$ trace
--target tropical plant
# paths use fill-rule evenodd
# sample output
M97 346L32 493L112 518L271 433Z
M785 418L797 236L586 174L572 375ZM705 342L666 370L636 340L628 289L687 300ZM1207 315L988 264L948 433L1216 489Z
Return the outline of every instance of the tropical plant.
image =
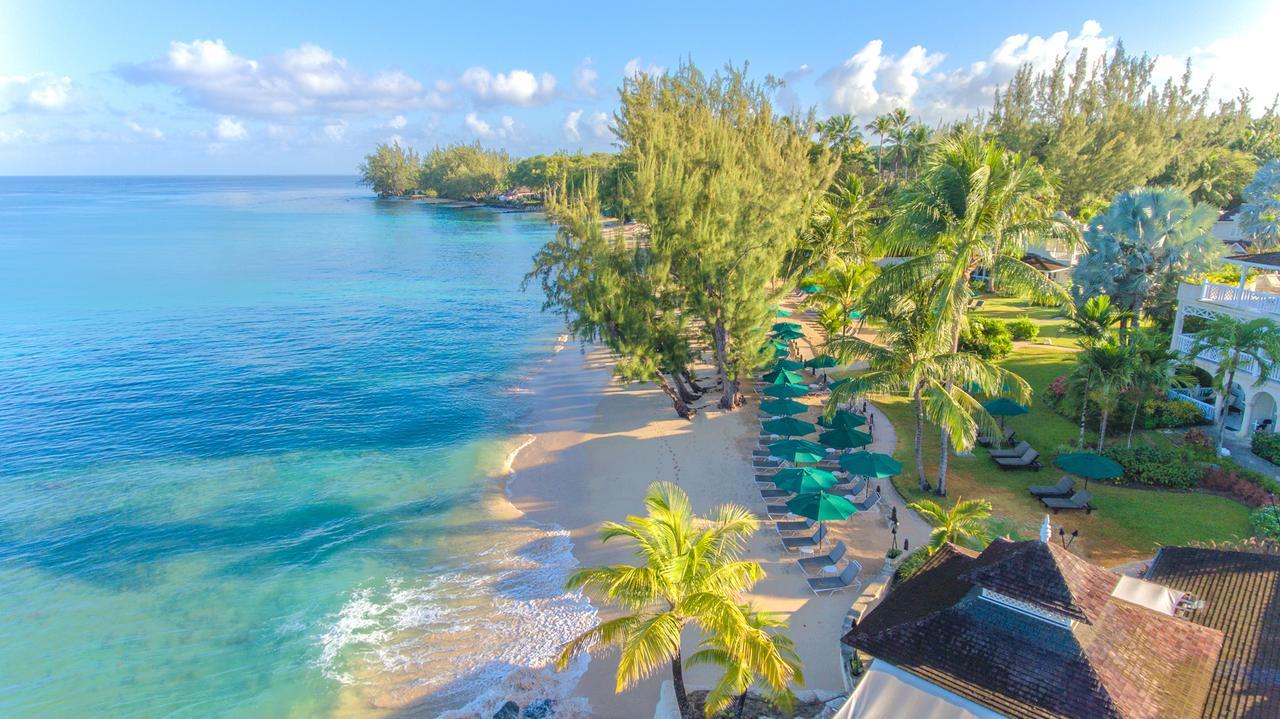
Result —
M876 159L877 173L883 174L883 151L886 138L893 129L893 120L888 114L881 114L865 126L866 129L876 135L879 139L877 146Z
M1237 221L1243 234L1263 250L1273 248L1280 244L1280 159L1272 159L1260 168L1250 183L1243 190L1243 203L1240 208Z
M1195 358L1207 354L1214 362L1213 385L1218 394L1216 421L1216 446L1220 449L1222 445L1229 400L1237 373L1242 370L1255 376L1254 387L1265 383L1269 374L1275 370L1280 360L1280 325L1267 317L1244 321L1223 313L1208 322L1207 327L1193 335L1194 342L1187 352L1188 357Z
M1081 345L1093 345L1113 336L1116 329L1122 324L1135 319L1131 312L1121 310L1114 305L1107 294L1092 295L1067 316L1067 329L1081 337Z
M785 621L776 615L756 610L749 604L740 608L749 626L772 645L772 651L763 652L748 644L745 651L727 635L715 634L704 639L696 652L685 661L686 667L715 666L724 672L708 693L704 702L704 710L707 717L712 717L735 703L734 717L741 719L749 691L754 687L768 702L784 711L790 711L795 699L787 681L774 685L762 677L789 677L791 682L803 684L802 663L795 649L794 642L779 631L786 626ZM771 666L779 662L782 666Z
M1128 347L1111 339L1086 348L1076 355L1071 377L1079 393L1081 412L1079 446L1083 448L1088 403L1091 398L1100 410L1099 436L1097 448L1101 450L1105 443L1107 427L1111 413L1115 411L1124 392L1130 386L1134 373L1134 352Z
M402 195L418 187L421 160L415 151L410 148L402 148L397 141L390 144L378 144L373 153L365 157L359 168L361 182L382 196Z
M811 294L806 298L806 303L818 308L818 320L829 340L836 336L846 334L848 329L855 322L850 316L851 311L855 309L857 300L862 290L878 272L875 264L869 262L862 264L849 264L839 263L829 266L826 270L811 276L814 283L822 288L818 291Z
M874 259L873 228L883 214L878 188L869 189L863 179L855 175L850 175L835 184L826 192L790 253L783 273L784 277L807 275L834 264L866 265Z
M432 149L423 159L417 185L424 191L441 197L457 199L479 199L495 195L505 187L511 166L511 157L505 151L485 149L478 142L471 144L456 144Z
M717 507L705 521L695 518L688 497L676 484L660 482L650 485L645 498L646 516L629 516L625 522L605 522L600 529L601 542L617 538L631 540L639 563L584 568L573 572L566 584L567 589L584 591L618 608L624 615L601 622L568 642L558 655L557 666L562 669L576 656L596 646L620 648L615 690L621 692L669 664L682 718L693 716L683 677L681 634L688 625L696 627L717 646L734 648L734 655L749 658L752 671L761 670L760 679L771 687L784 686L795 674L785 654L785 643L778 643L763 625L755 626L738 598L765 575L758 563L741 559L746 539L759 527L753 512L744 507L730 504Z
M1185 363L1181 356L1169 348L1167 337L1161 333L1148 331L1137 333L1131 343L1130 384L1128 388L1129 400L1133 404L1126 445L1131 446L1139 414L1147 402L1164 398L1171 387L1192 385L1195 381L1193 376L1184 371Z
M933 528L927 548L928 553L932 554L948 543L971 545L985 545L989 540L985 521L991 516L992 504L986 499L965 500L961 497L948 510L931 500L922 500L908 504L908 508L912 509L922 516Z

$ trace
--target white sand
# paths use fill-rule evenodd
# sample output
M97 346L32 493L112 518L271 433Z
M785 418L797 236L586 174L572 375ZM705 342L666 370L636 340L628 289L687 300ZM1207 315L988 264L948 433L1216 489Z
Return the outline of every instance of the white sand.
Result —
M764 507L753 479L750 454L760 428L754 398L742 410L727 413L705 406L692 423L676 417L665 394L650 385L624 387L611 379L607 358L599 352L584 356L572 345L554 359L540 381L538 395L549 399L540 409L535 441L519 455L509 492L515 505L533 520L558 524L569 531L575 544L574 555L584 566L632 561L630 549L623 541L603 546L594 536L600 522L641 512L645 489L654 481L672 481L686 490L699 514L725 502L738 502L762 514ZM749 598L760 608L785 614L803 662L807 688L843 691L838 647L842 623L858 593L856 589L818 597L810 591L802 573L767 522L749 543L748 557L761 563L767 574ZM614 694L615 655L595 657L576 691L590 699L595 717L651 717L661 682L670 678L667 671L623 694ZM884 513L873 511L830 526L831 537L846 539L852 557L862 562L864 581L879 573L890 538ZM880 483L888 501L899 505L901 531L915 546L927 536L927 527L913 513L904 511L888 480ZM869 450L893 453L896 441L883 415L876 417L876 442ZM710 684L710 672L686 673L689 685ZM693 636L686 637L686 654L692 649ZM712 405L717 397L710 395L703 402Z

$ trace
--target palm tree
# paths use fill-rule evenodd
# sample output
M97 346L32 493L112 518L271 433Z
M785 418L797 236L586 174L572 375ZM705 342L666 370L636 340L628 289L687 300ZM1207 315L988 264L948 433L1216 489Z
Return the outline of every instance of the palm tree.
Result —
M1081 337L1081 344L1087 346L1103 341L1121 324L1133 318L1133 313L1121 309L1113 304L1110 296L1105 294L1092 296L1068 315L1068 329Z
M1133 404L1126 446L1131 447L1137 420L1143 401L1153 396L1162 398L1172 386L1186 386L1195 382L1194 377L1182 370L1185 364L1183 358L1168 347L1166 340L1161 334L1147 331L1137 334L1131 344L1133 351L1133 362L1131 382L1129 391Z
M818 308L818 321L826 333L829 342L834 336L846 334L849 326L853 323L848 314L855 308L857 299L862 290L875 275L877 270L876 265L869 262L862 264L849 264L839 263L830 266L824 271L812 276L815 283L823 289L810 295L806 301Z
M599 531L602 542L621 537L633 541L639 564L583 568L573 573L565 584L568 589L586 591L626 612L623 616L600 623L568 642L558 655L557 666L562 669L576 656L596 645L621 649L615 688L619 693L657 671L664 663L669 664L682 717L693 716L682 673L681 634L690 623L719 643L773 656L761 658L756 665L770 669L761 679L772 686L786 683L792 677L763 628L753 628L736 597L749 589L765 574L757 562L740 560L745 541L759 526L754 514L743 506L729 504L718 507L707 520L696 520L687 495L675 484L660 481L649 486L644 502L648 516L629 516L625 522L605 522Z
M748 647L749 651L726 641L723 635L714 635L703 640L698 650L686 660L685 666L715 666L723 670L721 677L709 692L704 703L705 715L710 718L736 701L735 717L741 719L749 691L754 685L764 698L779 709L789 712L795 698L785 681L776 685L760 679L766 676L789 676L794 683L803 684L802 665L793 641L777 630L786 626L786 622L774 614L758 611L746 604L741 610L749 625L772 644L773 651L763 652L754 647Z
M1214 388L1218 393L1216 432L1217 436L1216 447L1221 450L1228 409L1227 405L1237 372L1243 370L1256 375L1254 386L1261 386L1280 363L1280 325L1266 317L1243 321L1228 315L1219 315L1202 330L1194 334L1194 342L1186 354L1193 359L1205 353L1216 354L1216 369L1213 375Z
M911 503L907 506L922 516L933 528L927 550L930 556L947 543L974 544L983 544L989 540L985 520L990 516L993 505L986 499L965 500L961 497L949 510L945 510L937 503L931 500L923 500Z
M979 431L994 432L999 425L969 392L1006 393L1023 402L1030 400L1031 388L1021 377L971 353L953 352L939 342L918 306L906 314L888 316L879 336L879 345L854 336L837 337L828 343L828 350L846 364L858 358L868 360L868 370L835 389L827 408L830 413L842 402L861 394L884 394L906 392L912 399L915 411L914 452L919 485L923 492L930 489L923 461L923 434L926 421L944 428L944 440L949 437L957 451L972 445ZM943 467L936 490L940 496L946 494L946 471ZM949 447L942 445L940 464L947 463Z
M931 140L931 134L928 127L920 123L915 123L909 128L904 137L905 149L904 154L908 170L918 167L927 155Z
M911 124L911 117L903 107L897 107L889 114L891 138L893 142L894 175L898 175L902 161L906 159L908 139L908 130Z
M883 175L882 161L883 149L885 138L891 131L893 126L893 120L888 114L883 114L878 116L870 123L865 126L867 130L878 136L879 140L877 147L877 173Z
M884 234L890 255L912 257L883 271L866 293L888 301L923 288L929 293L927 317L933 331L949 339L952 351L957 352L970 301L974 296L969 283L976 268L984 267L1007 288L1017 293L1053 299L1066 306L1070 299L1062 287L1022 261L1028 241L1038 237L1071 237L1075 229L1055 211L1056 192L1040 164L1005 150L969 131L943 140L916 181L901 192ZM946 461L939 464L939 484L945 486ZM941 447L952 443L944 426Z
M873 228L881 216L878 188L868 189L864 180L856 175L851 175L833 186L818 205L808 226L800 234L799 240L790 254L784 276L805 275L836 262L864 263L873 259L872 244Z
M1124 392L1131 386L1135 373L1134 353L1129 346L1122 345L1112 340L1088 348L1079 353L1076 358L1077 366L1083 366L1082 372L1087 376L1086 385L1091 387L1085 394L1091 393L1100 411L1099 434L1097 450L1101 451L1104 447L1109 417L1116 408Z

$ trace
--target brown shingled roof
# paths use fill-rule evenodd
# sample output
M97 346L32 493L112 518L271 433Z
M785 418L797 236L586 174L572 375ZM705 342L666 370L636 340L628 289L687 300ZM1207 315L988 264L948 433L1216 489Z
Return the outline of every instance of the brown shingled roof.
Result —
M1119 578L1077 559L1060 557L1058 550L1030 547L1031 543L996 542L979 556L950 545L938 551L911 580L898 587L843 638L844 642L944 689L1015 719L1048 719L1110 717L1121 719L1193 719L1200 715L1222 639L1221 633L1109 596L1098 605L1096 592ZM1001 588L992 590L1023 601L1051 599L1089 618L1089 622L1056 623L988 598L971 577ZM1030 586L1049 580L1051 591L1020 588L1014 580L1017 569L1027 569L1021 583ZM1116 577L1114 581L1097 576L1098 572Z
M1161 549L1147 574L1147 579L1187 592L1204 601L1205 606L1190 613L1191 622L1222 631L1225 637L1202 716L1208 718L1280 717L1280 556L1196 548L1178 547Z
M963 578L974 585L1069 616L1074 619L1091 623L1097 619L1119 580L1119 575L1095 566L1055 544L1035 541L1017 543L1005 542L992 544L985 553L999 550L998 558L968 572Z
M1233 255L1228 258L1230 260L1280 268L1280 252L1267 252L1265 253L1241 254Z

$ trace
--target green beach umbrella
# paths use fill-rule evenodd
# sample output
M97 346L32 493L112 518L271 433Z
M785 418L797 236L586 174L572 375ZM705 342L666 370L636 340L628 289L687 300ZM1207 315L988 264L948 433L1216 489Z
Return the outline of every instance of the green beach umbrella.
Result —
M873 439L871 435L855 429L838 428L822 433L818 439L825 446L837 449L859 448L872 443Z
M785 503L789 510L796 515L817 521L829 521L846 519L857 512L857 508L847 498L837 495L829 494L824 491L801 494Z
M775 398L794 398L804 396L809 393L809 389L807 385L792 384L771 384L762 391L764 395Z
M1005 397L1000 397L983 403L982 406L993 416L1003 417L1014 416L1025 414L1030 410L1025 406Z
M773 313L775 317L789 317L793 313L787 310L775 307Z
M790 353L789 350L784 347L774 347L774 355L775 359L784 359L788 357Z
M817 369L832 368L838 366L835 358L827 354L820 354L805 362L804 365L812 369Z
M764 375L763 380L771 384L781 384L800 385L805 384L804 377L796 372L784 369L777 369Z
M838 409L829 421L824 415L820 416L817 423L821 426L831 429L850 430L854 430L866 424L867 420L863 416L855 414L846 410Z
M783 460L798 463L817 463L826 457L826 451L822 446L808 440L786 439L771 444L767 447L771 456L777 457Z
M775 486L786 491L798 494L822 491L830 488L838 484L838 480L831 472L811 467L792 467L780 470L773 478Z
M847 317L854 320L861 320L863 317L861 310L853 309L848 312Z
M778 331L774 333L775 338L786 341L791 341L805 338L802 331L791 329L785 329L787 330Z
M839 460L840 467L851 474L864 477L883 479L897 475L901 470L901 464L890 456L885 454L860 451L842 455Z
M772 325L771 331L776 332L781 332L789 330L802 331L802 325L794 322L785 321L783 322L779 322Z
M793 371L797 371L803 369L806 363L800 361L783 358L774 363L774 368L779 369Z
M802 287L801 289L806 293L813 294L822 291L823 287L817 284L810 284Z
M1061 454L1053 461L1054 465L1066 472L1082 477L1086 480L1086 488L1088 479L1113 479L1123 477L1124 469L1120 464L1104 456L1090 452Z
M810 434L816 430L815 426L812 423L792 417L784 417L767 421L762 424L763 429L771 434L782 436L794 436Z
M790 399L773 399L761 403L759 407L760 411L771 416L780 416L802 414L808 410L808 406Z

